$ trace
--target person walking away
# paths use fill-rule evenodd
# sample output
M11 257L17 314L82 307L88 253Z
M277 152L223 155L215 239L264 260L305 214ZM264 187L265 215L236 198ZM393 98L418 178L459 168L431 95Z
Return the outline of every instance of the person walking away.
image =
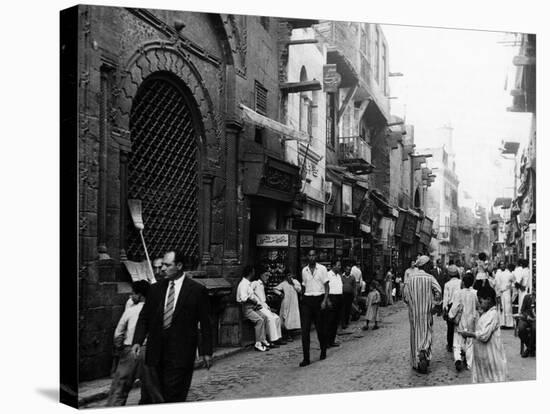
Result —
M475 332L475 328L478 315L478 311L479 303L477 297L477 293L473 288L474 278L471 273L466 273L463 278L463 288L455 292L452 297L452 305L449 310L448 315L448 320L452 321L454 325L453 348L455 364L455 368L460 371L464 368L471 369L473 361L473 338L463 338L459 331Z
M286 342L282 341L282 336L281 321L279 316L271 310L267 303L267 299L265 291L265 285L268 283L269 273L264 267L260 266L256 269L256 274L259 274L259 278L251 282L251 286L254 294L262 307L259 311L264 317L266 320L266 331L267 341L264 342L264 345L271 348L276 348L280 345L286 344Z
M421 255L416 264L418 270L412 274L404 289L404 300L408 307L410 328L410 351L412 367L422 373L426 373L431 357L433 314L438 305L441 303L441 288L435 277L425 271L429 268L429 256Z
M452 305L452 299L455 292L461 289L461 282L458 269L455 265L450 265L446 270L451 280L445 283L443 293L443 301L442 305L443 311L443 318L446 322L447 326L447 352L453 352L453 345L455 329L455 325L452 319L448 318L448 313Z
M410 264L410 267L405 270L404 274L403 283L405 284L407 283L409 279L411 274L416 270L415 263L417 263L413 260Z
M381 301L381 298L379 290L380 288L377 282L373 281L369 286L369 292L367 296L367 302L366 323L361 329L365 331L368 330L369 322L373 322L374 324L373 330L379 329L378 322L380 321L379 316L379 305Z
M392 297L393 283L393 278L394 276L392 267L390 267L386 273L385 282L386 305L392 305L393 303Z
M147 351L145 355L145 363L157 370L162 395L165 402L185 402L191 384L195 361L198 348L200 354L207 369L211 368L213 347L209 297L206 288L197 282L186 276L186 272L192 269L194 259L180 252L168 251L163 258L162 271L165 277L162 281L152 285L138 320L132 346L133 355L138 358L146 337L147 339ZM199 334L201 346L198 347ZM200 334L198 327L200 323Z
M320 359L324 360L326 356L327 342L325 329L326 323L322 320L321 311L327 308L330 304L329 297L329 280L326 267L321 264L316 262L316 251L312 249L307 253L308 263L302 270L302 282L304 289L304 295L302 301L302 306L300 311L302 331L302 340L303 360L298 366L304 367L310 364L310 332L312 323L315 325L321 350Z
M298 280L292 277L291 273L287 271L286 278L278 285L274 287L274 292L282 296L281 304L279 314L281 321L283 332L283 338L287 341L293 341L292 332L293 331L301 329L299 306L299 299L298 294L301 294L302 288Z
M495 277L495 288L497 305L497 309L499 312L501 320L501 327L507 329L514 328L512 306L512 291L513 276L510 270L505 267L504 262L500 262L500 268Z
M464 338L474 338L473 351L472 383L478 383L501 382L506 380L507 366L505 351L500 336L500 319L496 307L496 295L494 290L490 287L486 287L477 292L480 308L482 313L477 321L475 332L463 331L458 331Z
M522 306L518 322L518 336L521 342L520 351L522 357L535 356L536 350L536 296L534 292L526 295L523 299Z
M135 381L139 374L140 368L143 362L143 358L137 359L132 355L132 343L137 322L147 296L149 288L149 283L143 279L132 284L132 293L131 298L134 303L134 305L127 308L123 313L116 327L114 334L114 339L115 347L120 349L120 358L110 388L106 406L125 406L130 391Z
M260 301L254 293L252 286L252 282L255 278L255 270L251 265L247 265L243 270L243 276L237 288L236 301L241 304L243 317L254 325L255 335L255 343L254 347L255 351L264 352L269 349L263 344L267 343L266 334L266 329L267 319L260 311L262 308Z
M351 275L349 266L346 266L346 271L342 274L341 278L343 286L342 306L341 325L342 329L347 329L350 321L352 306L357 290L356 283L356 279Z
M327 324L326 333L327 331L327 347L336 347L340 345L335 341L337 330L339 323L342 318L343 290L343 286L341 270L341 262L336 260L331 263L331 270L327 273L329 280L329 296L330 306L323 311L323 319Z

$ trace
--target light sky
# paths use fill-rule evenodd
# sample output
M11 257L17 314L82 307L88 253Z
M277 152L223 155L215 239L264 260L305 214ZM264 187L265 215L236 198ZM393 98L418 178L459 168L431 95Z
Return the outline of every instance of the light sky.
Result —
M502 140L522 142L520 151L528 141L531 114L506 112L506 108L513 105L509 90L513 88L516 73L512 61L519 49L498 42L511 40L514 36L498 32L492 32L391 25L382 25L388 43L390 72L401 72L405 76L390 78L390 95L399 98L391 100L392 114L406 118L406 122L415 126L415 142L418 148L442 146L436 130L449 122L453 127L453 144L456 157L456 170L459 180L459 203L465 190L475 199L488 208L496 197L513 196L513 162L500 158L498 149ZM505 91L506 78L509 85Z

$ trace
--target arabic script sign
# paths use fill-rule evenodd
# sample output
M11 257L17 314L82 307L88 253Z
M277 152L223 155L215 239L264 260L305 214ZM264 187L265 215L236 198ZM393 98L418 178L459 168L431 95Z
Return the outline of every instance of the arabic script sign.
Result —
M289 234L258 234L256 238L256 246L261 247L289 247Z

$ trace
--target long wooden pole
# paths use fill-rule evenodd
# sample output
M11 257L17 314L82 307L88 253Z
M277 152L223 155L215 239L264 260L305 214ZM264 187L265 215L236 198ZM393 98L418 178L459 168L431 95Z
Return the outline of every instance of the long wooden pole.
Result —
M141 238L145 253L152 279L151 278L151 283L155 283L156 281L149 256L148 253L144 238L143 233L143 232L140 228L139 233Z

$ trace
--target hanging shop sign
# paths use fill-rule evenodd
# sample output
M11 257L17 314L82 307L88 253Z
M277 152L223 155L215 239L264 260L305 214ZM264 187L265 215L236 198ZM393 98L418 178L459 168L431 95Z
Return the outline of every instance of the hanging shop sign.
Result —
M419 237L420 243L421 243L426 246L429 246L431 241L431 235L423 232L420 233L420 239Z
M404 223L402 232L401 241L407 244L413 244L414 240L415 232L416 230L417 218L411 214L407 214Z
M258 234L256 237L256 246L261 247L290 247L290 239L289 234ZM295 239L294 242L295 244Z
M337 71L337 64L327 64L323 66L323 88L324 92L329 93L334 93L338 91L340 84L342 79L341 76Z
M314 248L327 249L331 249L335 247L335 239L330 237L325 237L327 238L315 238L314 241Z
M430 235L432 231L433 222L434 221L427 217L424 217L422 221L422 225L421 230L422 232L427 234Z
M399 214L396 222L394 231L395 235L401 237L407 213L404 211L399 211Z

